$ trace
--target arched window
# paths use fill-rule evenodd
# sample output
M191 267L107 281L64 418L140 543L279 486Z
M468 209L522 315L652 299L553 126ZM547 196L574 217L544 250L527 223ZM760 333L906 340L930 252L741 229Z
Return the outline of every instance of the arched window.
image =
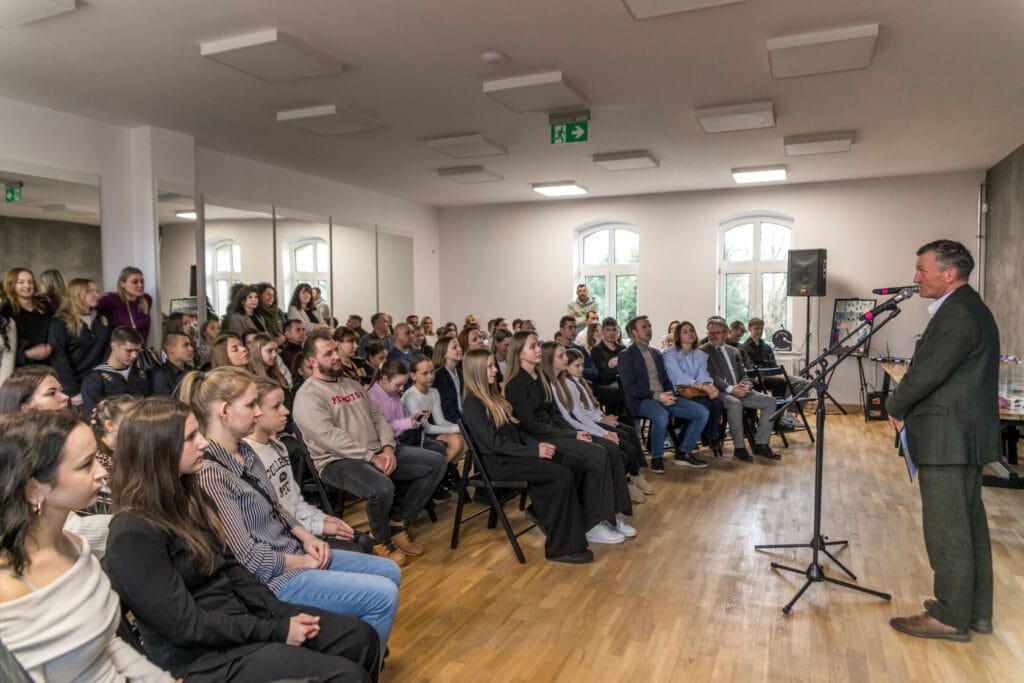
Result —
M217 314L222 317L227 313L231 304L230 297L231 286L240 281L239 277L242 271L241 264L241 250L239 244L233 240L223 240L213 244L213 261L209 276L213 283L214 300L212 304Z
M290 293L298 284L308 284L312 287L319 288L323 299L329 302L330 296L328 288L330 279L329 271L330 265L329 251L327 242L321 238L306 238L292 242L290 246L290 277L286 287Z
M718 312L729 322L739 320L745 323L752 317L762 317L765 322L765 338L770 339L773 333L781 328L791 329L791 308L787 294L788 253L792 245L793 222L791 218L775 214L748 214L727 219L720 224L718 261L720 275L718 293Z
M639 262L639 235L632 225L603 223L582 228L577 232L576 269L573 282L587 284L590 297L597 301L600 318L613 317L623 324L637 313L638 270Z

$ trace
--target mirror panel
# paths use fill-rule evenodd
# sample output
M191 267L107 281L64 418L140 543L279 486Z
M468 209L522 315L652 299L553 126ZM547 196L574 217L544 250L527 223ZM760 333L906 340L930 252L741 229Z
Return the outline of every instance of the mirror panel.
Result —
M272 207L207 199L205 206L205 245L206 293L215 314L222 318L230 309L230 292L236 283L254 284L275 279Z
M158 288L163 315L177 312L197 314L196 296L198 291L195 276L197 258L196 235L196 213L195 202L191 188L183 188L158 180L157 187L157 204L159 271Z
M276 231L277 286L280 309L287 314L295 288L300 284L306 284L319 289L331 316L334 309L332 303L333 285L331 277L330 219L275 207L276 217Z
M375 231L371 228L350 227L334 224L332 228L333 273L334 313L340 324L344 325L349 315L356 314L364 319L364 328L369 329L369 319L377 310L377 279Z

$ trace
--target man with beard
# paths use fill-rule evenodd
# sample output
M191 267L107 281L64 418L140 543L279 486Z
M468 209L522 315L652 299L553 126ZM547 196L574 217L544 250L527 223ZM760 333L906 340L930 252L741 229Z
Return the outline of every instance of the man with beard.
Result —
M327 485L363 498L366 502L366 512L375 543L374 552L403 566L407 556L421 555L423 548L413 541L408 526L428 503L446 469L445 457L433 451L409 445L396 445L394 434L385 417L369 399L359 382L342 377L342 366L336 343L326 330L316 330L307 336L303 349L308 359L310 376L298 391L294 404L294 419L302 434L322 480Z

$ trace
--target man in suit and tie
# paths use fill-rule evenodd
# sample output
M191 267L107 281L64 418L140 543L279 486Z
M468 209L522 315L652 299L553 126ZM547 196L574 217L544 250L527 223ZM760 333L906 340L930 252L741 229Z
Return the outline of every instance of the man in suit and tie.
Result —
M999 333L992 314L968 280L975 264L972 255L961 243L941 239L919 248L914 281L923 297L937 300L928 307L931 319L917 344L908 372L885 403L893 428L906 431L910 455L918 467L925 545L934 575L934 599L924 601L925 613L891 619L890 624L899 631L918 637L968 641L972 632L992 633L993 585L990 537L981 495L983 464L999 459L1001 445L998 403Z
M708 355L708 371L720 393L733 441L735 458L746 461L752 461L752 457L744 446L743 415L744 407L759 410L758 427L754 437L754 453L777 461L782 457L770 448L772 421L771 416L776 407L775 398L755 390L746 375L746 368L739 350L725 342L729 326L723 318L715 316L710 318L707 323L708 343L701 348Z

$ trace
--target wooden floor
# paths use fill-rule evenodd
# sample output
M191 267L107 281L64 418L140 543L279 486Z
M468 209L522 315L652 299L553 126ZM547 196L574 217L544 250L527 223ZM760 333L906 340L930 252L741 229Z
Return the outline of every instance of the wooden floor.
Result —
M457 551L449 550L454 503L441 504L438 523L420 522L415 531L428 552L406 565L384 681L866 681L1024 681L1024 491L985 488L984 499L990 521L995 569L995 634L977 635L967 644L921 640L896 633L887 624L892 616L921 612L921 601L931 596L931 575L923 545L917 484L909 484L903 460L895 455L888 425L854 416L829 415L825 457L823 533L834 539L849 539L850 546L835 553L866 586L893 594L891 602L823 583L813 584L787 617L780 610L802 584L803 576L771 570L770 561L780 560L804 570L811 559L810 549L755 553L754 544L809 541L812 525L814 448L803 433L792 438L781 462L742 463L727 456L701 471L669 464L665 477L648 476L658 493L638 508L633 521L640 535L620 546L593 546L596 559L591 565L571 566L545 562L539 530L521 536L528 562L518 565L500 529L488 530L483 517L468 526ZM824 559L827 575L840 578L839 568ZM525 521L516 510L513 524Z

